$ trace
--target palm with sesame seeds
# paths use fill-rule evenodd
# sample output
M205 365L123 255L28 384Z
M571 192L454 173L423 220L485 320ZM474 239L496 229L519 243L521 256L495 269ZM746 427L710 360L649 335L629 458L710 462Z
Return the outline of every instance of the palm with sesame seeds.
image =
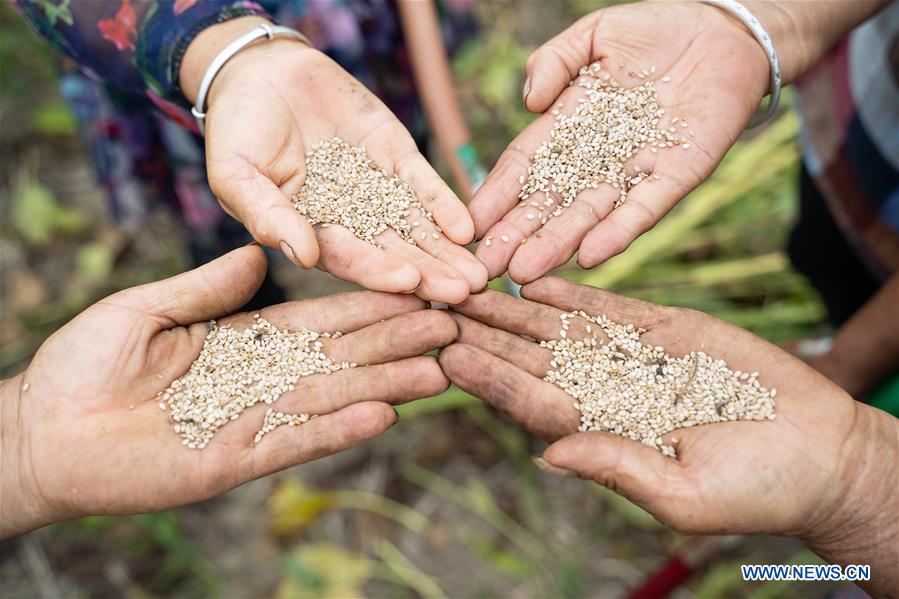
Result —
M695 311L654 305L549 276L521 287L522 300L492 290L472 296L453 310L460 333L457 342L441 351L440 364L452 383L492 404L526 429L553 444L543 455L551 465L572 470L626 495L673 528L690 532L761 532L794 534L826 502L842 505L844 490L833 484L845 464L845 439L869 439L867 426L890 417L857 403L803 362L745 331ZM776 418L770 411L776 400Z
M372 290L415 293L424 298L447 302L461 301L472 291L483 289L487 277L485 267L462 246L473 241L473 224L466 208L420 153L412 137L395 116L376 96L324 54L293 41L280 39L246 48L225 65L210 90L206 146L210 186L227 211L241 221L258 241L285 254L291 260L306 269L316 265L334 275ZM419 222L415 247L407 243L395 222L374 224L376 246L359 239L360 229L347 228L347 222L314 226L296 210L291 200L301 193L308 178L322 180L316 155L336 137L365 155L373 170L384 173L384 181L393 185L391 197L410 196L416 201L408 215ZM336 181L364 198L367 189L360 187L371 179ZM303 205L315 204L318 198L310 197ZM384 197L372 196L370 202L377 204ZM361 174L360 169L342 169Z
M510 244L480 244L476 252L493 278L507 271L517 282L528 282L565 263L577 252L580 266L592 267L619 253L666 214L683 197L710 174L743 129L768 86L768 62L759 45L739 23L715 8L697 3L657 3L648 2L606 8L586 16L533 53L527 63L526 106L542 114L511 142L469 205L478 238L508 236Z
M268 473L344 450L389 429L397 417L392 405L440 393L449 385L434 357L422 355L452 341L457 331L449 315L426 309L426 303L415 296L364 291L272 306L254 314L225 315L245 304L259 287L266 270L265 254L253 244L178 277L117 293L87 309L45 343L15 385L19 395L16 420L10 419L4 396L2 470L20 472L23 487L36 495L22 505L32 506L41 516L12 523L4 511L0 535L79 515L136 513L163 509L208 498ZM16 452L6 451L15 438ZM28 463L27 473L17 467Z

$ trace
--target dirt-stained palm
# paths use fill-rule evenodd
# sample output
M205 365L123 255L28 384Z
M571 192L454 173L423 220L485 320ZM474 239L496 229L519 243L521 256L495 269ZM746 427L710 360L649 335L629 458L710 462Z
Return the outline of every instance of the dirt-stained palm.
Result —
M375 290L394 292L416 291L421 297L450 303L463 300L471 291L481 290L487 281L484 266L462 247L473 239L473 225L466 208L423 157L409 132L379 99L325 54L293 41L277 40L243 50L222 69L210 91L206 142L209 183L226 210L242 222L259 242L282 251L294 262L307 268L317 265L337 276ZM377 238L383 249L365 243L340 226L312 228L291 204L290 198L299 191L305 180L305 152L316 144L338 136L353 145L362 146L380 167L409 183L425 208L429 209L444 233L421 241L417 247L405 242L390 229Z
M899 467L888 454L876 457L885 445L899 443L898 429L887 414L858 403L804 363L750 333L696 311L649 304L550 276L522 287L523 301L495 291L474 295L455 309L460 332L457 342L442 351L439 362L452 382L493 405L531 432L552 443L543 456L547 462L614 489L640 505L670 527L691 533L754 532L800 535L834 533L851 512L852 519L877 517L895 488ZM719 423L678 430L664 438L677 447L677 460L635 441L604 432L577 432L581 416L567 393L542 379L550 368L553 353L521 335L540 340L559 338L560 313L580 310L644 328L643 341L678 357L697 349L724 360L733 369L760 373L760 384L777 390L775 420ZM575 318L567 337L577 340L592 336L606 342L601 331L586 332L587 321ZM851 485L867 486L869 497L848 507L846 494Z
M340 338L323 340L323 351L337 361L357 362L360 366L331 374L304 377L275 404L281 412L319 414L303 426L277 428L254 446L267 406L260 403L223 427L204 450L185 448L156 395L189 368L204 344L208 318L243 329L252 324L253 314L227 315L250 298L262 280L267 264L259 246L247 246L186 274L112 295L85 311L45 342L24 374L7 382L3 390L3 474L17 472L21 485L4 484L4 496L13 508L26 509L10 496L20 487L45 522L86 514L120 514L158 510L204 499L266 474L346 449L389 428L397 419L391 405L440 393L448 384L435 359L421 354L451 342L457 330L447 314L425 309L425 302L414 296L365 291L278 305L259 311L262 316L279 327L345 332ZM17 524L5 515L0 537Z
M470 204L477 237L508 238L508 243L479 244L476 254L487 266L491 279L507 271L519 283L531 281L569 260L577 252L580 266L592 267L623 251L634 239L654 225L693 188L710 175L745 126L769 85L769 68L765 54L750 32L717 8L692 2L642 2L599 10L583 18L535 51L527 61L524 95L527 109L542 114L512 141ZM561 114L571 114L585 90L567 83L576 77L580 68L596 61L626 89L646 82L636 75L649 70L662 106L667 110L661 122L666 128L675 115L689 122L690 149L672 148L653 154L646 148L634 156L627 165L657 175L632 188L625 203L613 210L619 191L608 185L582 191L564 213L541 226L539 219L527 219L528 208L517 208L521 177L526 175L533 151L548 139L556 117L551 113L557 101L562 103ZM536 193L531 199L542 202L545 198Z

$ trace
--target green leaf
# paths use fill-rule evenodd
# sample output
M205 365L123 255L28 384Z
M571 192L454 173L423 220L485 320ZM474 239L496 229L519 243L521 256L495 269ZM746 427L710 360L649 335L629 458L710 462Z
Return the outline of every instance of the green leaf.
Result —
M79 277L89 282L99 282L105 279L112 273L115 260L115 255L111 248L102 242L91 242L84 245L79 248L75 257L75 270Z
M60 204L48 188L35 181L26 180L19 184L13 192L12 203L12 223L17 232L29 243L36 245L46 245L56 233L69 234L79 233L87 228L88 222L77 210Z
M278 599L334 598L351 599L363 597L362 586L370 577L374 568L373 561L361 555L350 552L341 547L327 543L314 543L301 546L282 556L282 570L287 574L275 593Z
M38 108L35 112L31 114L30 121L32 130L36 133L41 135L59 137L73 136L76 132L76 122L72 114L64 103L49 103Z

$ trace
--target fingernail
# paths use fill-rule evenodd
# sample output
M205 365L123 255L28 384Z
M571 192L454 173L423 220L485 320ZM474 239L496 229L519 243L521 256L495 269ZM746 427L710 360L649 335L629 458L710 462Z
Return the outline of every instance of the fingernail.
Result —
M407 294L413 294L417 292L418 292L421 287L421 284L420 284L413 289L407 291L403 291L402 293Z
M400 418L398 410L394 407L392 408L395 414L395 420L393 424L390 426L394 426L399 423Z
M532 456L533 463L540 469L546 473L561 477L578 477L578 473L576 471L566 468L557 467L549 463L543 458L539 456Z
M280 248L287 258L299 266L303 267L302 263L298 260L291 246L284 240L280 240L279 243Z
M526 103L529 94L531 90L531 81L530 77L527 77L523 87L522 96L525 103Z
M261 247L261 244L257 241L253 240L255 241L253 241L249 243L245 245L247 246L256 246Z

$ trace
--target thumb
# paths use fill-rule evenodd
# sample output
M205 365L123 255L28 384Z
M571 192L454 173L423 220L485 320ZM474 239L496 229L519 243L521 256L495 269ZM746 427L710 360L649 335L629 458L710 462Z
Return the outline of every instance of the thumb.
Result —
M287 258L302 268L313 268L319 260L319 249L314 230L304 217L298 213L290 201L274 183L249 164L244 164L240 169L246 173L226 178L220 184L215 186L217 195L226 209L242 222L255 239L264 245L283 252Z
M580 68L592 62L593 38L596 26L596 16L588 15L575 23L567 29L544 44L529 56L525 68L527 76L523 92L525 106L532 112L538 113L546 111L577 74Z
M679 482L681 478L680 463L676 460L664 457L660 452L641 443L613 434L602 432L584 432L570 435L550 445L543 454L543 459L553 467L576 472L579 477L592 480L629 499L654 515L658 515L660 500L680 488Z
M160 321L160 330L179 325L188 325L229 314L242 306L252 297L263 281L267 268L267 261L263 250L255 243L235 250L198 268L165 280L128 289L112 295L102 302L136 309Z

